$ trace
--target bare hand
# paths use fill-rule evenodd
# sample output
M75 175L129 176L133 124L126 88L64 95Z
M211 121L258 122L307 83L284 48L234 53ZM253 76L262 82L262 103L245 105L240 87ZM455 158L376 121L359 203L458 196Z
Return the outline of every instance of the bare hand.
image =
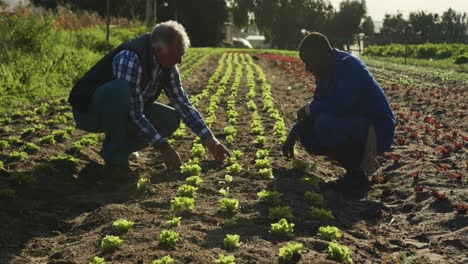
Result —
M207 138L204 142L211 154L214 156L215 160L220 161L224 161L226 157L231 157L231 154L227 148L222 144L213 136Z
M161 148L162 155L165 164L168 169L176 169L180 168L181 164L181 161L179 156L177 152L173 149L171 145L167 143L165 143Z

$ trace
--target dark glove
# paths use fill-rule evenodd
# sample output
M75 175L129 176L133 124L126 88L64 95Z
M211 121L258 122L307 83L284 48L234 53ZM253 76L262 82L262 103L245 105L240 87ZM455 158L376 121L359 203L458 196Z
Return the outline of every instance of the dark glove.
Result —
M295 131L292 129L289 133L286 139L283 144L282 149L283 155L288 158L290 158L294 157L294 147L297 137L298 137Z

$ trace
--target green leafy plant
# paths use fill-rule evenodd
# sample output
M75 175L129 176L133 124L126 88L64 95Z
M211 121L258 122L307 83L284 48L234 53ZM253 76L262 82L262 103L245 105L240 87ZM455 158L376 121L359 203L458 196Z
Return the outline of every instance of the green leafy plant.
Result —
M227 174L226 173L224 180L224 182L227 184L225 185L229 185L233 180L233 177L231 175Z
M293 235L294 228L295 224L291 223L289 224L287 220L283 218L276 223L271 224L271 229L270 231L272 235L279 237L289 237Z
M12 136L8 137L8 140L10 144L15 145L21 145L23 142L19 136Z
M331 241L339 239L341 237L341 233L339 229L337 227L333 226L324 226L319 228L318 234L326 239Z
M256 153L257 160L258 159L264 159L269 157L269 150L265 149L261 149L263 150L258 150Z
M24 151L28 153L36 153L40 151L42 149L34 143L30 142L28 142L20 148L20 151Z
M303 245L300 243L290 243L288 242L287 244L279 249L279 258L287 261L291 261L296 255L300 255Z
M233 216L235 217L227 218L224 220L224 226L227 227L232 227L236 225L237 225L237 217Z
M26 128L22 130L21 129L20 135L21 133L21 137L26 137L31 135L35 133L36 132L36 128L32 127L28 128Z
M303 179L302 177L302 181L305 182L303 183L310 187L316 189L318 189L320 181L318 178L314 177L304 177Z
M226 173L230 175L239 175L242 170L242 166L240 164L236 163L235 163L231 165L227 167L226 168Z
M240 236L236 234L227 234L223 241L223 247L228 250L237 248L241 245L240 244L239 242Z
M187 184L194 186L201 186L201 185L203 182L202 178L199 176L189 176L191 177L187 177L186 180Z
M304 194L304 196L305 200L311 204L311 205L320 207L324 206L325 202L324 196L313 191L306 191Z
M259 174L265 179L274 179L272 168L263 168L259 169Z
M325 222L334 219L333 213L331 211L324 209L311 206L310 209L311 217L317 220Z
M234 198L223 198L221 199L220 200L220 211L224 213L234 213L238 210L239 204L238 200Z
M0 140L0 150L3 150L9 147L10 146L8 141L4 140Z
M218 193L219 192L223 197L229 197L229 194L230 188L228 187L224 188L219 189Z
M194 164L186 163L181 166L181 171L182 175L187 176L197 176L201 174L201 168L198 164Z
M201 158L202 157L205 155L205 150L202 144L197 144L199 143L195 144L194 144L190 151L190 155L192 158L195 157Z
M159 238L158 240L161 245L168 247L174 247L179 241L179 233L176 232L170 229L166 229L168 230L163 230L159 236Z
M175 261L174 260L171 256L167 255L159 259L153 261L152 264L171 264Z
M232 126L228 126L224 128L224 134L227 136L235 136L237 134L237 130Z
M7 158L8 161L13 162L14 162L27 159L29 158L28 154L25 152L21 152L15 151L11 153L10 153L8 157Z
M340 244L341 243L335 242L329 242L328 247L328 255L330 259L345 263L352 264L353 262L351 254L351 252L348 247Z
M233 150L232 152L232 156L237 159L240 159L244 154L242 151L238 150Z
M101 242L101 250L104 252L111 251L117 249L123 241L119 236L108 235L107 234Z
M226 136L226 142L230 144L232 144L234 141L234 136L233 135L230 135Z
M258 191L257 196L259 201L266 204L271 205L276 205L280 203L282 194L276 191L271 191L263 190L259 192Z
M170 228L174 228L180 226L182 217L176 217L172 218L173 219L167 221L166 223Z
M217 259L213 262L216 264L235 264L235 257L233 255L229 255L219 254L218 259Z
M104 258L98 257L99 256L94 256L89 264L104 264L106 263Z
M121 218L113 222L113 227L118 230L123 231L127 231L134 226L134 222Z
M291 220L294 218L291 207L287 206L276 206L278 207L271 208L270 207L268 211L269 219L271 219L273 221L277 221L283 218L288 219L286 220Z
M179 187L177 192L178 196L183 197L189 197L193 198L196 196L196 192L198 189L198 188L191 185L188 185L186 184Z
M39 139L39 142L43 144L53 145L57 143L56 142L54 135L50 134L51 135L47 135Z
M255 166L259 169L263 169L272 167L271 166L270 161L268 157L264 158L255 160Z
M302 172L306 172L309 168L309 164L307 162L294 158L293 158L291 162L293 168L297 170Z
M79 162L80 161L72 156L64 154L65 155L60 155L51 157L50 161L57 166L65 167L70 168L75 168L78 164Z
M254 141L254 144L256 144L260 146L264 146L264 145L266 142L266 137L261 135L258 136L257 135Z
M192 211L194 210L195 202L193 198L185 197L174 197L171 201L171 211L175 212Z
M55 140L61 142L65 140L69 137L69 135L66 130L56 130L52 132L52 136L53 136Z
M0 132L3 133L11 133L13 129L9 126L7 125L4 125L0 126Z

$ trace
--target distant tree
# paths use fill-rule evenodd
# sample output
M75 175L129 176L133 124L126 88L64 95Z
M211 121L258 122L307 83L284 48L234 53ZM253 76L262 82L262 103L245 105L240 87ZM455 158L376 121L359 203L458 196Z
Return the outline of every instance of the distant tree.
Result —
M342 47L345 45L349 45L353 43L355 35L359 32L359 27L366 13L366 6L365 1L351 0L345 0L340 3L340 8L333 19L333 31L331 36L329 36L332 40L338 47Z
M449 42L457 42L462 41L466 38L466 34L468 24L467 15L466 13L460 13L450 8L442 14L441 21L440 23L442 39Z
M438 14L426 13L423 11L418 12L414 12L410 13L409 18L409 22L412 26L412 28L416 35L414 38L417 42L423 43L440 38L439 19Z
M361 25L361 29L364 34L369 37L373 37L374 36L375 28L374 23L371 17L369 16L367 16L364 20Z
M404 19L402 14L400 13L394 15L386 14L384 18L380 34L384 42L389 43L403 43L405 39L409 23Z

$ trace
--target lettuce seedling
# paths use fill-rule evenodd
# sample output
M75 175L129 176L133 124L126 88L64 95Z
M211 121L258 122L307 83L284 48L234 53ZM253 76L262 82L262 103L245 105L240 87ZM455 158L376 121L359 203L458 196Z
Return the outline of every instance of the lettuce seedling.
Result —
M279 251L279 258L287 261L292 261L295 256L300 255L303 245L300 243L290 243L288 242L286 246L281 247Z
M265 149L261 149L263 150L258 150L256 153L257 160L258 159L264 159L269 157L269 150Z
M35 133L36 131L37 130L33 127L29 127L31 128L26 128L21 131L20 133L23 138L31 135Z
M102 241L101 244L101 250L104 252L111 251L117 249L123 241L119 236L107 235L106 235Z
M180 226L182 217L176 217L172 218L173 219L167 221L166 223L170 228L174 228Z
M201 185L203 182L202 178L199 176L189 176L191 177L187 177L186 180L187 184L191 185L192 186L201 186Z
M45 136L39 139L39 142L43 144L53 145L57 143L56 142L55 137L51 134L46 136Z
M153 261L152 264L172 264L174 261L174 259L170 257L172 256L167 255L159 259Z
M125 231L125 232L129 230L129 229L133 227L134 223L134 222L121 218L113 222L113 227L116 229L120 231Z
M59 156L55 156L51 157L51 162L56 165L59 166L65 167L74 168L78 165L79 161L79 160L69 155L57 155Z
M175 212L192 211L194 210L195 203L193 198L185 197L174 197L171 201L171 211Z
M201 167L197 164L193 164L185 163L187 164L183 164L180 169L183 176L197 176L201 174Z
M283 218L284 219L282 219L278 221L280 222L271 224L271 229L270 231L272 235L279 237L289 237L293 235L294 228L295 224L291 223L289 224L287 220Z
M334 218L333 214L331 211L324 209L312 206L310 207L311 217L315 219L324 222L335 219Z
M242 170L242 168L240 164L236 163L235 163L227 167L226 168L226 173L230 175L239 175Z
M54 139L60 142L61 142L68 138L69 136L69 135L66 130L56 130L52 132L52 137L53 135Z
M9 147L9 142L5 140L1 140L0 143L0 150L3 150Z
M241 158L244 154L242 151L238 150L234 150L232 151L232 155L235 159L236 157L236 160Z
M98 257L99 256L94 256L90 263L88 264L104 264L106 263L104 258Z
M272 168L263 168L259 169L259 174L265 179L274 179Z
M228 187L224 188L219 189L219 191L218 191L220 194L221 195L224 197L229 197L229 194L230 188Z
M335 260L339 262L350 264L354 263L353 262L350 249L346 246L339 244L341 243L335 242L329 242L328 247L328 255L330 259Z
M176 232L172 230L168 229L169 230L163 230L159 236L159 238L158 240L160 244L166 247L174 247L179 241L179 233Z
M237 130L232 126L228 126L224 128L224 134L227 136L235 136L237 134Z
M234 136L233 135L230 135L226 136L226 142L230 144L232 144L234 141Z
M293 168L297 170L302 172L306 172L309 168L309 164L307 162L294 158L293 158L291 162Z
M224 221L224 226L227 227L232 227L236 225L237 225L237 219L236 217L232 217L230 218L226 218Z
M196 196L196 192L198 189L198 188L191 185L188 185L186 184L179 187L177 192L178 196L183 197L188 197L193 198Z
M231 175L227 174L226 173L224 180L224 182L227 184L225 185L229 185L233 180L233 177Z
M7 158L8 161L13 162L14 162L27 159L29 158L28 154L25 152L21 152L15 151L11 153L10 153L8 157Z
M278 207L271 208L270 207L268 211L269 219L271 219L273 221L277 221L283 218L288 219L286 220L291 220L294 218L291 207L287 206L276 206Z
M327 226L323 227L320 227L318 233L318 234L326 239L331 241L339 239L341 237L341 233L339 229L337 227L333 226Z
M324 206L325 202L324 196L313 191L307 191L304 193L304 197L307 202L314 206L320 207Z
M316 189L318 189L320 181L318 178L314 177L304 177L303 179L302 177L302 181L305 182L303 183L310 187Z
M268 157L265 157L267 158L259 159L255 160L255 166L259 169L270 168L271 166L270 161Z
M3 125L5 126L0 126L0 132L3 133L11 133L13 129L9 126L7 125Z
M30 142L27 143L20 148L20 151L24 151L28 153L35 153L39 152L41 148L34 143Z
M260 146L264 146L264 145L266 142L266 137L261 135L258 136L257 135L254 141L254 144L256 144Z
M193 158L198 157L196 158L200 158L204 156L205 154L205 150L202 144L197 144L199 143L195 144L194 144L190 151L190 156Z
M229 255L219 254L218 259L217 259L213 262L216 264L235 264L235 257L233 255Z
M229 235L231 234L227 234L223 241L223 247L228 250L231 250L239 247L240 245L239 241L240 237L239 235L235 234Z
M280 203L282 194L276 191L271 191L263 190L257 193L258 201L269 205L276 205Z
M220 200L220 211L224 213L235 213L238 209L239 203L237 199L233 198L223 198L221 199Z
M9 143L13 145L21 145L23 142L19 136L9 136L8 139Z

